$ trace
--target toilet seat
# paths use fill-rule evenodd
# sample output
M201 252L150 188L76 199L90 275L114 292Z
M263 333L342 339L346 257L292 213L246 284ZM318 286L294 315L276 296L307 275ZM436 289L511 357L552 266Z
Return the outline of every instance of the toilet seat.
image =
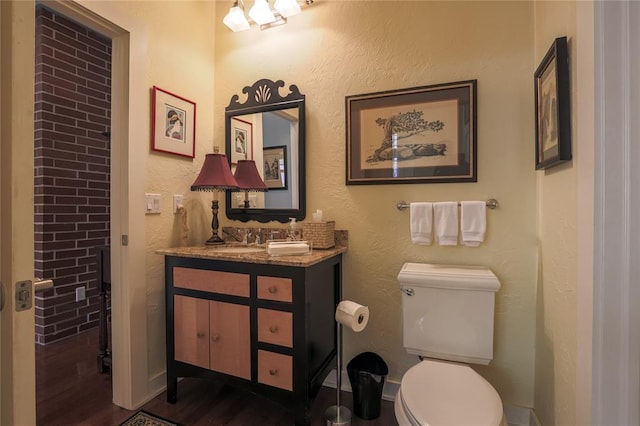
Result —
M490 383L466 365L430 360L424 360L407 371L402 379L395 403L396 416L400 424L428 426L456 425L497 426L501 425L503 420L503 409L500 397Z

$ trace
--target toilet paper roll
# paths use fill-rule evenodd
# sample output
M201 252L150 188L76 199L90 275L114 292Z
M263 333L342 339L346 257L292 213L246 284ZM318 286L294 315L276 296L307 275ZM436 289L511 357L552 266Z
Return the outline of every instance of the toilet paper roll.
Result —
M335 317L336 321L351 329L356 332L363 331L368 322L369 316L369 308L348 300L344 300L339 303L336 312Z

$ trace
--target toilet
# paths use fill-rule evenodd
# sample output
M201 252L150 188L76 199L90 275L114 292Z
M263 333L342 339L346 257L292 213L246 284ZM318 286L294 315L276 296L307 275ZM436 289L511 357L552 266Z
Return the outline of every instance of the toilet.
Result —
M405 263L397 277L402 291L403 325L403 343L408 353L420 356L422 361L408 370L403 377L395 399L394 408L396 418L400 426L416 425L427 426L506 426L501 399L490 383L472 369L468 364L487 365L493 357L493 331L495 294L501 286L498 279L488 267Z

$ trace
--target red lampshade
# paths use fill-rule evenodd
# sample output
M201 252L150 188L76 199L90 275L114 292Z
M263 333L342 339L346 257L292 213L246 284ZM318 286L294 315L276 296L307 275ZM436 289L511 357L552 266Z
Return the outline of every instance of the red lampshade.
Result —
M231 173L227 159L224 154L215 153L206 155L204 163L198 176L191 187L191 191L218 191L238 188L238 184Z
M251 160L239 160L234 174L239 190L248 191L266 191L267 187L261 178L255 165L255 161Z

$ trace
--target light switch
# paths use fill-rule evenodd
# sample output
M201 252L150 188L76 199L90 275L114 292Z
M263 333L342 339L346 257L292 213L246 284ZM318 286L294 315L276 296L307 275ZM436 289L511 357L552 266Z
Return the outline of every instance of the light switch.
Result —
M145 193L146 203L146 208L145 210L146 214L160 214L160 206L161 194Z
M179 212L183 207L184 209L183 202L183 195L179 194L177 194L173 196L173 213L175 214Z

